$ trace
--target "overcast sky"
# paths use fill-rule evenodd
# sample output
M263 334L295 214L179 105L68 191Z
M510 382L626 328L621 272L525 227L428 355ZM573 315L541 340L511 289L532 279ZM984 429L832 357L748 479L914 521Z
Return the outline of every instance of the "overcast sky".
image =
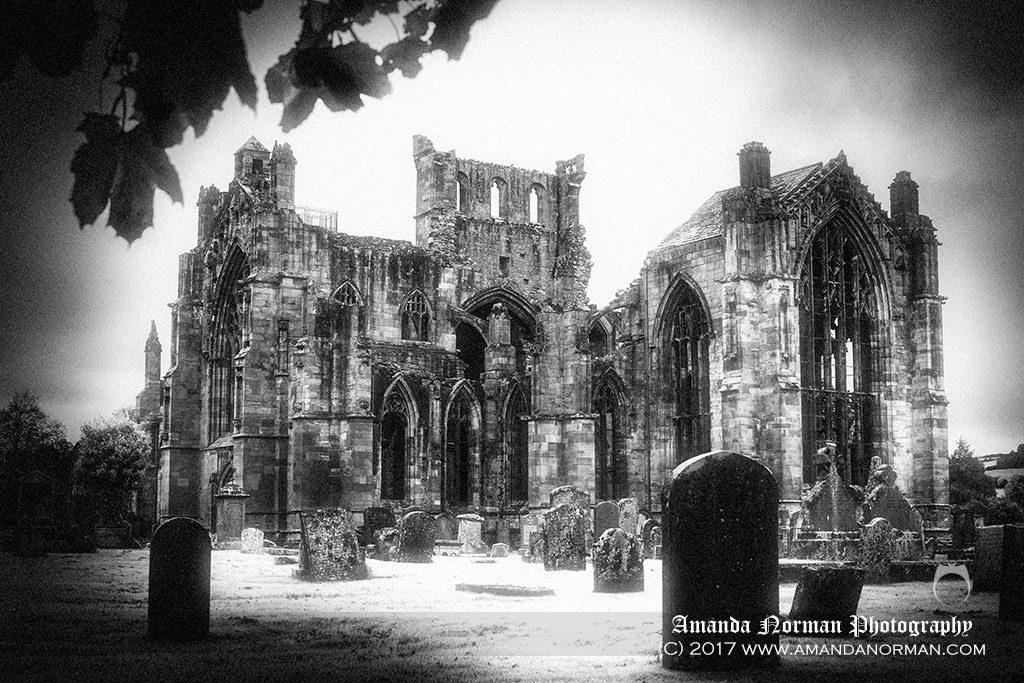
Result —
M253 133L269 148L275 140L291 143L298 161L296 191L299 204L338 210L341 231L413 240L414 182L412 135L419 132L461 156L553 171L555 160L585 153L587 174L581 194L581 215L594 261L590 300L601 306L636 276L647 252L716 190L738 184L736 153L745 141L761 140L771 149L773 173L831 158L841 150L886 210L889 184L897 171L909 170L920 185L920 210L934 220L940 239L940 288L945 297L945 352L951 448L961 434L981 453L1011 450L1024 440L1022 221L1024 214L1024 104L1020 9L985 3L985 11L938 8L931 3L726 2L501 0L489 19L477 24L461 62L431 55L417 79L393 78L394 93L356 113L332 114L320 106L298 130L284 136L277 125L281 110L262 97L257 115L241 107L233 93L204 136L169 150L185 189L184 206L157 195L156 225L130 248L107 227L78 228L70 207L69 160L82 138L74 130L82 112L96 107L97 70L63 79L43 79L23 62L14 81L0 84L2 266L0 280L0 401L27 389L77 438L80 423L132 404L143 383L143 345L154 318L168 359L170 324L168 305L176 296L177 255L195 246L196 198L200 184L227 189L233 153ZM257 82L297 35L297 3L282 1L245 19L244 26Z

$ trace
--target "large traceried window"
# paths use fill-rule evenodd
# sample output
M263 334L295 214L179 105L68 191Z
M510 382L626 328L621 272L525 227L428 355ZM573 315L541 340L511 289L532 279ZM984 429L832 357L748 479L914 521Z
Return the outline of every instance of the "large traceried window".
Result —
M217 299L211 327L209 375L209 429L208 438L211 443L220 437L233 432L236 421L241 419L240 402L240 382L234 367L234 356L247 344L249 301L248 288L243 283L249 275L249 264L242 251L236 246L231 249L219 277Z
M709 349L711 331L707 315L701 300L694 290L686 283L680 283L674 302L666 321L668 328L667 364L674 392L677 461L681 462L710 450L711 417L710 412Z
M813 240L801 276L800 305L801 365L804 459L804 480L810 482L816 478L814 454L829 442L835 443L837 469L845 481L854 484L865 484L869 475L875 413L878 405L874 387L876 360L872 345L878 326L876 282L865 266L864 257L857 245L840 226L833 223L824 227Z
M430 320L429 309L423 293L417 290L408 297L402 308L401 315L401 332L403 340L427 341Z

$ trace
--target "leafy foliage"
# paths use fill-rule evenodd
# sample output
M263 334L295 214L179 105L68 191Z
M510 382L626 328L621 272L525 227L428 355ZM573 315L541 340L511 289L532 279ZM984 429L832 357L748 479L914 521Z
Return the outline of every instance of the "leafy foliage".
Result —
M24 392L12 398L7 407L0 411L0 479L6 482L33 470L39 470L55 479L65 479L69 469L72 445L67 441L63 425L47 417L39 405L37 398Z
M1024 474L1018 474L1011 478L1005 487L1005 499L1010 502L1015 504L1024 511Z
M81 226L95 222L109 203L109 225L130 244L153 222L153 192L158 187L177 202L183 201L177 175L163 150L181 142L189 126L199 137L233 88L244 105L256 109L257 91L241 30L240 15L260 9L262 0L127 0L119 34L109 53L104 79L112 78L119 91L108 113L87 113L79 129L87 139L77 150L71 167L75 180L71 201ZM411 8L402 15L398 0L303 0L301 7L302 28L294 47L268 71L265 81L271 103L284 105L281 125L286 133L305 121L319 99L332 111L361 109L364 96L379 98L391 93L389 74L397 70L410 79L420 73L420 57L433 50L444 50L452 60L461 56L474 23L487 16L498 0L425 0L400 3ZM43 73L58 76L81 65L83 47L96 33L97 17L92 0L36 0L20 4L0 43L0 78L10 74L18 54L25 51ZM381 16L394 25L397 40L378 50L359 39L356 30ZM402 18L403 36L392 16Z
M127 512L129 495L140 482L150 445L148 436L123 413L108 419L99 419L82 426L82 438L77 445L79 456L77 467L77 476L79 484L93 491L101 503L101 512L108 523L116 523L124 520Z
M995 483L993 479L985 475L985 469L981 462L975 458L969 444L961 437L954 452L951 456L949 462L950 504L965 505L973 501L982 501L995 497Z
M1015 451L1001 455L996 462L996 468L1005 469L1024 468L1024 444L1020 444Z

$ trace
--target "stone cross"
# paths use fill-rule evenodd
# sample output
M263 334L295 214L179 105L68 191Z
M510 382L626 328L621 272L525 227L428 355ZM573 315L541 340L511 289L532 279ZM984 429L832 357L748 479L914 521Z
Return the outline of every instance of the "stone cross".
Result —
M693 670L778 665L779 654L743 653L743 645L778 646L778 634L759 635L761 621L779 615L778 552L778 488L773 475L765 466L748 457L733 452L717 451L692 458L676 467L663 504L664 537L662 663L664 668ZM710 641L737 642L732 652L716 649L694 655L694 647ZM708 625L727 626L727 632L708 636Z
M167 520L158 527L150 544L149 577L148 630L150 637L159 639L186 640L205 638L209 633L210 607L211 544L208 530L195 520L180 517Z

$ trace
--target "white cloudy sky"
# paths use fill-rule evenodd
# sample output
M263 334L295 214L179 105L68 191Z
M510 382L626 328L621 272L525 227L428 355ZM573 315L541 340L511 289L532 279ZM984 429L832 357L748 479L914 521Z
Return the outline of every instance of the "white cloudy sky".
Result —
M944 310L951 441L962 434L981 452L1008 451L1024 440L1021 239L1022 123L1024 111L1014 25L1003 16L934 9L922 3L740 3L502 0L488 19L478 24L460 62L431 55L417 79L393 78L394 93L354 113L331 114L320 106L300 128L285 136L276 125L281 111L263 98L256 114L239 106L233 95L202 137L170 150L185 192L184 206L157 199L156 226L129 248L106 227L77 229L69 204L68 160L81 139L73 128L96 85L86 76L55 81L39 78L23 63L14 82L0 85L7 136L0 160L5 259L0 302L0 399L27 389L76 436L79 423L131 403L142 385L142 352L151 319L155 319L167 353L170 327L167 305L176 295L177 255L195 245L196 194L203 183L227 188L234 151L253 133L267 145L287 140L296 152L298 203L337 210L344 232L412 239L414 194L411 135L419 133L462 156L552 171L556 160L587 154L581 210L595 264L589 296L599 306L637 275L645 254L713 192L738 183L736 153L747 140L761 140L771 149L774 172L833 157L840 149L886 209L889 183L897 171L909 170L921 186L921 208L940 230L941 292L950 298ZM297 34L297 3L280 2L244 20L257 81Z

